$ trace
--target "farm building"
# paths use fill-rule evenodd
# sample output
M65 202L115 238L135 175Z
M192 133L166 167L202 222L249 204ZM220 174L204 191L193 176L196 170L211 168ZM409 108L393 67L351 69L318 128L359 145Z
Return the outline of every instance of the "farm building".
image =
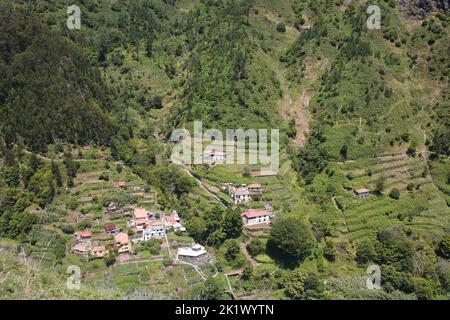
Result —
M277 174L277 172L271 169L262 169L254 171L251 172L251 176L258 177L267 177L276 176Z
M104 213L105 215L109 215L122 214L123 213L121 209L120 209L116 203L112 202L105 208L104 209Z
M106 233L111 234L115 234L117 230L118 230L116 225L113 223L108 223L104 224L104 229Z
M264 190L262 190L262 186L260 184L254 183L253 184L249 184L247 187L250 193L260 193Z
M118 187L118 188L122 189L126 189L126 182L124 181L119 181L117 185Z
M245 225L253 225L263 223L270 223L271 218L271 214L268 211L264 210L259 210L249 209L241 214L243 221Z
M356 197L362 198L370 196L370 190L369 190L365 188L360 188L362 189L358 189L354 190L354 193L358 196Z

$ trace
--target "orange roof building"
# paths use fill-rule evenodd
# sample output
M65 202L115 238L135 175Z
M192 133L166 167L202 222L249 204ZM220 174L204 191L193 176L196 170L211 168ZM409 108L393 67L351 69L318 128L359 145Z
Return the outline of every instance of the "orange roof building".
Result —
M105 246L96 246L91 249L91 253L97 258L103 258L108 252L108 250L106 250Z
M75 233L75 235L77 238L82 240L89 239L92 237L92 232L89 230L82 230L84 231L79 231Z
M131 248L130 247L128 235L125 233L120 233L115 236L115 243L118 249L119 254L120 253L129 252Z

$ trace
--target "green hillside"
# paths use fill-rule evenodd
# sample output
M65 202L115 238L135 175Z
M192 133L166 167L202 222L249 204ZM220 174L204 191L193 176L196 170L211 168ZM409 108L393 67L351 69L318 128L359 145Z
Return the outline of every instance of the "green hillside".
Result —
M55 297L79 299L78 293L65 293L58 280L67 266L75 264L83 270L83 281L93 298L107 298L107 288L113 288L111 296L122 299L135 290L147 290L154 299L212 299L233 297L247 299L448 299L450 284L450 186L449 13L446 1L372 1L381 9L381 29L367 29L367 2L350 0L142 0L74 1L81 8L81 30L66 29L67 1L31 1L5 1L0 6L0 88L0 236L13 242L28 260L13 260L20 270L28 270L30 261L41 260L39 272L50 270L49 281L36 276L30 289L24 288L25 277L0 282L1 297L52 298L40 293L39 285L52 285ZM174 129L186 128L192 132L196 120L203 121L203 128L232 129L280 129L280 169L276 175L257 176L263 164L224 164L177 166L170 161L173 144L168 140ZM187 231L133 246L134 253L128 261L115 252L113 236L104 232L103 223L112 223L132 237L131 214L111 217L104 212L112 202L126 213L138 206L159 214L177 211ZM72 252L74 232L91 229L93 241L115 253L103 259L83 259ZM195 241L204 245L213 259L197 269L174 258L176 249ZM259 208L272 207L272 224L257 229L242 226L241 212ZM260 183L263 192L247 203L235 204L225 186ZM370 290L364 285L368 265L380 265L382 290ZM357 197L355 190L365 188L370 194L366 197ZM0 275L15 268L5 264ZM8 258L13 252L9 249L0 253ZM126 188L118 188L118 181L126 181Z

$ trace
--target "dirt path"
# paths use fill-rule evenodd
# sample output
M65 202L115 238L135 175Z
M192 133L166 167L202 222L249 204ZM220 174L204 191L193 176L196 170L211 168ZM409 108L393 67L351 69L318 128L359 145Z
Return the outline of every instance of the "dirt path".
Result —
M344 220L344 224L347 231L345 232L347 233L351 232L350 231L348 227L347 221L345 215L342 211L338 206L336 202L335 197L332 197L332 201L334 206L336 209L342 216Z
M185 168L183 168L186 173L197 181L197 185L210 195L215 199L225 208L227 208L227 206L223 203L221 199L214 194L209 191L204 185L202 181L195 177L189 169Z
M260 265L261 264L254 260L248 252L246 247L249 241L248 240L244 242L241 242L240 244L240 248L241 250L244 254L247 259L251 264L253 267L254 268Z

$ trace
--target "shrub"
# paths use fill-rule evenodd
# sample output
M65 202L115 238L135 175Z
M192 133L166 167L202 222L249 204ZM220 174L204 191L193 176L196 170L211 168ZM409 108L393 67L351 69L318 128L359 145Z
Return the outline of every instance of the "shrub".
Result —
M436 252L439 256L446 259L450 259L450 235L445 235L438 245Z
M397 200L400 198L400 191L396 188L395 188L391 190L389 194L390 197Z
M260 239L252 239L248 245L247 243L247 250L251 256L256 256L265 252L265 247L263 243Z
M286 26L284 22L279 22L276 27L277 32L283 33L286 32Z

